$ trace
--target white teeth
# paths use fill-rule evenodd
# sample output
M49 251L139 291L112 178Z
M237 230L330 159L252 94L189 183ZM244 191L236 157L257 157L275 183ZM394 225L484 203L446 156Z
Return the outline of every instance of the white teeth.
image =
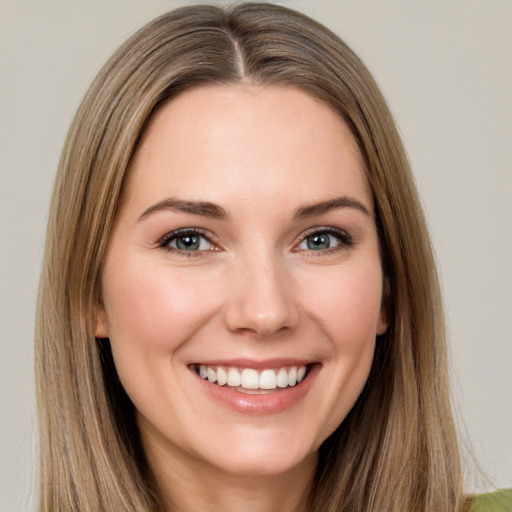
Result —
M207 368L207 378L209 382L215 383L217 380L217 373L211 368Z
M200 365L198 369L199 376L204 379L221 386L226 385L230 387L236 388L240 387L247 390L273 390L280 388L292 387L299 383L305 378L307 371L306 366L293 367L285 367L278 369L265 369L258 373L256 369L247 368L240 370L234 367L212 367L205 365Z
M259 389L275 389L277 385L277 381L276 374L274 370L264 370L259 377Z
M297 371L296 367L291 367L288 374L288 382L289 386L293 386L296 384L297 380Z
M237 369L233 368L228 369L227 378L227 382L228 386L233 387L239 387L241 384L241 376Z
M217 370L217 383L221 386L225 385L227 382L227 375L224 369L223 369L219 367Z
M253 369L243 369L241 376L241 387L248 389L259 389L259 377L257 371Z
M278 372L277 377L277 386L281 388L284 388L288 386L288 373L285 368L281 368Z

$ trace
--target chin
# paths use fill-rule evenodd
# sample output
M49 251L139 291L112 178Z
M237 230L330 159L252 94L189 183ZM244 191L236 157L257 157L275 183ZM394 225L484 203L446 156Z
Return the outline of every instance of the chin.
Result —
M316 467L318 447L308 439L292 438L288 430L284 432L270 432L266 429L262 432L240 432L238 436L230 436L223 442L217 441L214 445L214 449L203 453L203 459L207 460L209 464L226 473L236 476L259 477L282 475L304 467Z

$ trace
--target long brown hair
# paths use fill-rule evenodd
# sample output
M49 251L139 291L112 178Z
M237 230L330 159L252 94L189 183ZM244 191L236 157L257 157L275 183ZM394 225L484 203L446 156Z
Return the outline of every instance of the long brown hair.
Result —
M159 506L152 477L141 449L131 404L118 381L107 340L94 339L94 307L101 301L100 278L102 262L127 169L147 122L158 107L191 86L244 82L293 85L321 99L342 115L359 145L375 204L385 279L389 330L379 338L369 381L351 412L321 448L316 478L310 501L311 512L377 511L453 512L461 508L462 489L458 447L449 401L443 318L438 282L427 229L403 147L388 107L370 73L343 41L317 22L286 8L264 3L249 3L227 8L197 5L169 12L142 28L111 57L90 87L72 123L62 155L52 201L39 299L36 342L36 363L40 432L40 511L157 511Z

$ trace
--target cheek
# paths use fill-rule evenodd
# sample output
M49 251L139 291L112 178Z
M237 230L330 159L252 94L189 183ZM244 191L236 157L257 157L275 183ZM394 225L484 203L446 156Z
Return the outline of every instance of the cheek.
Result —
M303 301L307 306L310 315L316 318L318 323L322 326L335 346L345 350L358 352L366 341L374 341L376 336L381 316L382 286L382 275L379 263L374 261L364 264L347 265L342 268L328 270L321 275L316 274L314 282L309 283L304 280L305 288L314 289L318 291L310 295L307 302Z
M314 289L316 293L310 293L308 301L302 299L302 304L307 304L309 317L314 319L315 325L320 327L322 334L319 346L330 355L324 360L323 389L328 390L317 405L318 417L322 419L322 424L317 424L317 428L323 434L318 438L321 442L336 429L349 412L366 383L372 364L380 316L382 289L382 273L378 259L365 261L358 260L336 268L327 268L321 273L316 274L314 281L303 276L303 284L302 293Z
M164 266L148 268L136 264L126 266L108 274L112 277L104 282L105 302L110 336L114 351L118 348L145 351L175 350L185 341L213 315L216 308L215 299L207 279L201 279L200 273L182 272Z
M103 283L109 335L116 369L123 387L139 412L148 417L155 417L155 411L167 412L183 406L177 398L185 395L177 376L183 367L180 357L180 348L215 315L216 304L208 279L204 279L197 273L177 271L166 266L146 266L125 261L123 265L119 262L114 272L104 273L108 277Z

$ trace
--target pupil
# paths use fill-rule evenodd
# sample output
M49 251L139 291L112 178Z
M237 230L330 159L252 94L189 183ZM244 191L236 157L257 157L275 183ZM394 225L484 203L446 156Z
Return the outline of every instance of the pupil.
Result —
M308 237L307 241L308 249L314 250L325 249L330 248L330 242L328 234L316 234Z
M195 235L185 235L177 238L177 245L178 249L185 250L195 250L199 248L199 236Z

